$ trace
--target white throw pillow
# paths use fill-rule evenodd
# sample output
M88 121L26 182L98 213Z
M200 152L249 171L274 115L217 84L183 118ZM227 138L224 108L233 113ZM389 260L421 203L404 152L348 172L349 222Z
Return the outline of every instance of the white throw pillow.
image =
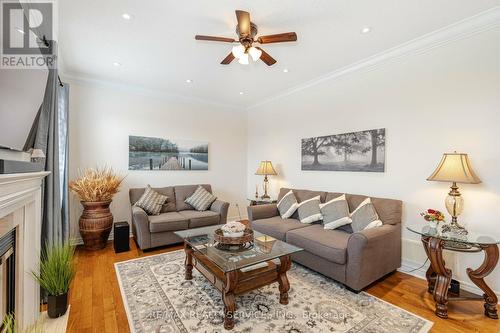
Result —
M316 197L306 200L300 203L297 208L300 222L307 224L318 221L322 220L322 215L320 209L320 196L316 196Z
M370 198L366 198L350 215L352 220L351 227L352 225L353 232L356 232L382 226L384 224L380 220L374 206L373 205Z
M336 229L342 226L352 223L352 220L350 216L349 209L345 194L340 196L320 205L321 213L323 217L323 221L324 229Z
M277 203L277 207L282 218L283 219L290 218L296 210L298 206L298 204L295 196L292 190L291 190L283 196L281 200Z

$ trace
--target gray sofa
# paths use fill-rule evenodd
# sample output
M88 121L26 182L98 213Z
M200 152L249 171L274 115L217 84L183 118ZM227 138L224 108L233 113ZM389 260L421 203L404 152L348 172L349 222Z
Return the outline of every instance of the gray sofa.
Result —
M129 192L132 214L132 229L134 237L138 245L142 250L182 242L182 239L177 236L173 233L175 231L226 223L229 205L229 203L218 200L214 201L209 210L201 212L195 210L189 205L184 202L186 198L192 195L199 185L184 185L180 186L173 186L153 189L169 197L163 206L160 215L148 216L144 210L134 205L144 193L145 188L131 188ZM210 184L201 184L207 191L212 192Z
M349 225L335 230L325 230L321 222L312 224L303 224L298 220L297 211L290 219L281 219L276 204L271 204L248 207L248 215L253 229L304 249L305 250L293 255L292 259L301 264L342 283L354 291L358 291L401 266L401 230L402 202L398 200L375 198L370 198L384 226L353 233ZM322 202L326 202L343 194L337 193L293 189L298 202L306 200L319 195ZM367 196L346 194L350 210L353 211ZM290 189L281 188L278 198L278 202Z

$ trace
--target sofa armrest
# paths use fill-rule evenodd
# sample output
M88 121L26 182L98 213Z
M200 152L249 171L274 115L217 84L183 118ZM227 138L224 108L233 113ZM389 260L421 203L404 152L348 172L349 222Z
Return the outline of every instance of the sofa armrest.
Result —
M132 206L132 230L138 244L141 249L147 249L151 247L151 236L149 228L149 219L147 213L141 208L136 206Z
M346 284L350 287L356 290L360 290L378 279L395 270L401 266L401 224L391 225L386 224L380 227L369 229L354 233L348 238L347 251Z
M248 206L247 209L249 221L254 221L256 220L269 218L280 215L279 214L279 212L277 208L277 204L266 204L262 205Z
M210 208L211 211L215 212L220 214L220 224L225 224L227 220L228 211L229 207L230 204L226 202L219 200L215 200L212 204Z

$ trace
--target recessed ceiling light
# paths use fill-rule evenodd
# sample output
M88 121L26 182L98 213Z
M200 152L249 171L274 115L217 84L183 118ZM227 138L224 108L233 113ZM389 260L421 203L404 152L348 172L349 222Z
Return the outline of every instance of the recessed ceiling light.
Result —
M122 16L122 18L126 20L130 20L132 19L132 15L131 15L127 13L123 13Z
M242 91L240 91L239 94L242 95L245 93Z
M119 67L123 65L119 62L113 62L113 66L118 67Z
M284 73L288 73L290 71L286 68L284 69L283 70Z
M190 79L187 79L186 82L187 83L191 83L194 82Z
M17 31L22 34L25 34L25 31L19 28L16 28Z
M367 26L365 28L364 26L361 30L362 35L363 34L367 34L367 33L371 32L371 27Z

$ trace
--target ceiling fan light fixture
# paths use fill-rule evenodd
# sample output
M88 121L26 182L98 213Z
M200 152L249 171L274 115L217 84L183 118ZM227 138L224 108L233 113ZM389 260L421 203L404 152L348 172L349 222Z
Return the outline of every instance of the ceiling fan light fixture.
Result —
M235 46L232 49L232 53L235 58L240 59L245 53L245 48L242 44Z
M249 57L248 53L244 53L239 57L238 62L243 65L248 65L249 63Z
M254 61L258 61L260 58L262 54L262 51L258 49L257 48L252 46L249 50L248 52Z

